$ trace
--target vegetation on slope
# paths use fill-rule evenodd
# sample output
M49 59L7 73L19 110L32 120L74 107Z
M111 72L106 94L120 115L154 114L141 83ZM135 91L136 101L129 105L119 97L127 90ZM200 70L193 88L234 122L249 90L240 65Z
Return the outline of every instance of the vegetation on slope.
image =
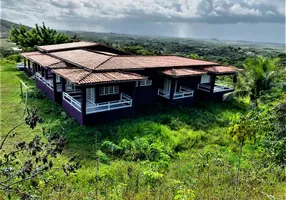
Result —
M11 148L20 141L32 139L36 134L40 134L42 128L53 131L59 130L62 126L65 128L68 145L58 163L64 163L75 155L79 157L82 167L76 175L67 176L56 172L48 176L49 182L40 182L32 187L31 191L42 198L86 199L159 199L234 199L237 195L238 199L264 199L271 198L282 199L285 175L282 167L275 161L267 150L265 141L270 132L260 128L257 132L255 141L246 141L242 152L239 179L240 183L235 193L237 168L239 155L239 145L228 134L228 130L232 125L233 118L239 113L243 115L247 112L249 105L241 101L234 101L226 103L210 103L204 102L191 108L185 107L173 107L158 105L146 108L138 113L139 116L133 119L123 119L112 124L88 127L81 127L62 110L60 106L51 101L40 92L31 90L28 101L30 106L40 108L39 115L43 117L43 123L31 131L23 126L17 133L17 137L13 138L7 146ZM1 64L1 135L23 119L24 106L19 95L19 79L23 80L33 87L34 83L23 74L15 69L15 64ZM276 116L272 109L280 102L285 100L285 92L280 89L265 96L266 104L262 104L256 112L262 115L260 123L266 125L263 127L271 127L271 117Z
M226 41L208 40L203 40L187 38L152 37L109 33L81 32L66 31L65 33L70 36L77 34L81 39L93 41L124 50L132 53L144 55L154 54L155 55L174 54L183 56L196 55L201 59L213 61L228 65L234 65L241 68L246 59L258 56L262 56L274 58L278 56L285 59L285 45L281 44L248 43Z
M23 120L25 107L20 97L19 84L20 79L32 86L29 93L28 103L31 108L39 107L39 115L43 117L43 122L32 131L26 127L22 127L12 134L16 136L10 139L5 147L5 151L11 151L18 142L31 140L37 135L41 135L43 128L48 131L55 132L64 127L68 144L61 157L57 157L57 166L65 163L75 156L79 158L82 166L76 174L66 175L56 172L46 174L44 178L36 180L33 184L28 182L23 186L35 197L46 199L220 199L283 199L285 184L285 116L286 88L276 87L264 87L257 97L259 106L249 112L249 102L251 98L245 99L238 99L222 103L201 102L193 107L171 107L158 104L139 110L136 118L119 120L111 124L81 127L57 105L47 98L43 93L36 90L33 81L15 69L15 61L18 61L19 56L11 56L2 60L0 70L1 76L1 129L0 140L13 127ZM199 58L219 60L223 62L240 66L247 57L253 57L261 52L247 54L249 50L217 46L203 45L196 41L185 45L172 39L161 40L146 38L147 43L142 44L141 39L133 40L132 44L123 40L115 44L111 39L111 44L137 54L147 55L152 54L176 53L187 56ZM279 67L285 67L285 55L281 53L282 60ZM262 77L251 74L246 77L254 80ZM262 52L275 58L277 53ZM221 48L220 54L215 54L216 48ZM18 198L17 193L12 193L12 198ZM269 72L264 70L262 74L263 78ZM285 82L285 76L279 79ZM0 195L7 196L3 191ZM258 68L265 65L257 65Z

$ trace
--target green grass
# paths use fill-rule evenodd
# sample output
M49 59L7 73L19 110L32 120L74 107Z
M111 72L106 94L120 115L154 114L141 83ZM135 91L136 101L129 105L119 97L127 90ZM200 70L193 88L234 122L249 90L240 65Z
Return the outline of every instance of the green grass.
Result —
M4 148L9 149L18 141L33 139L36 134L40 134L43 127L56 131L64 127L68 141L68 145L63 155L58 158L59 165L73 155L77 155L81 162L82 167L77 174L66 177L63 173L55 172L48 177L52 180L47 185L39 184L37 194L44 199L94 199L98 197L102 199L170 199L175 197L189 199L194 195L196 199L234 199L234 185L235 167L237 163L237 145L227 136L227 130L233 117L239 112L245 112L248 105L244 102L220 103L202 103L191 108L181 107L172 107L159 105L143 108L138 114L136 118L119 120L111 124L92 126L80 126L64 112L61 108L46 97L30 97L28 101L30 107L38 107L40 116L43 117L43 121L34 131L23 125L16 130L17 136L9 139ZM243 157L241 177L241 185L239 189L239 199L267 199L267 195L282 199L284 183L280 179L283 170L276 168L265 170L261 160L260 145L256 144L246 144ZM20 78L34 88L34 82L28 79L23 72L17 71L14 64L3 64L0 69L1 77L1 131L0 138L13 127L23 120L25 106L20 96L19 83Z

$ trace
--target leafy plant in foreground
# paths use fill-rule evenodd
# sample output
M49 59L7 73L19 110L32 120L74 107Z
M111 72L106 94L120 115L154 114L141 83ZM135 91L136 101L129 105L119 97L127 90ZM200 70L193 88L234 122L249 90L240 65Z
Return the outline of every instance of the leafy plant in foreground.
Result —
M247 140L251 141L256 139L256 134L259 128L259 114L254 111L250 111L250 112L244 115L237 115L235 119L232 123L232 126L228 129L228 133L233 139L235 141L239 144L239 149L238 162L236 176L235 186L236 196L238 192L237 192L239 185L239 176L241 161L243 147L245 143Z
M43 133L47 140L47 142L43 142L38 134L30 142L24 141L18 142L12 150L5 149L5 143L10 136L16 136L13 132L14 130L25 123L30 126L31 130L35 128L40 118L37 114L37 108L31 112L28 110L28 115L25 119L25 121L12 128L4 137L0 146L0 190L7 194L10 199L12 194L20 195L22 199L26 199L35 198L35 194L31 194L30 190L31 186L35 192L40 182L47 185L49 180L45 178L45 174L50 173L54 170L63 170L66 175L76 172L79 167L79 163L74 161L74 157L72 158L65 164L60 167L57 167L56 157L63 152L66 142L65 134L63 128L61 133L47 133L45 129L43 129Z

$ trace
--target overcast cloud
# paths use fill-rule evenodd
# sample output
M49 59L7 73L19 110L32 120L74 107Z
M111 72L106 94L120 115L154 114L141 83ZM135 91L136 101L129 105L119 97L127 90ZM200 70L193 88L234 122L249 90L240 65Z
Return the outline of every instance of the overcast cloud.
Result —
M47 25L57 29L63 29L108 32L114 32L135 34L183 37L208 38L213 38L235 40L245 40L271 42L285 43L285 0L133 0L45 0L2 0L1 5L1 18L32 26L36 23L40 23L44 21Z

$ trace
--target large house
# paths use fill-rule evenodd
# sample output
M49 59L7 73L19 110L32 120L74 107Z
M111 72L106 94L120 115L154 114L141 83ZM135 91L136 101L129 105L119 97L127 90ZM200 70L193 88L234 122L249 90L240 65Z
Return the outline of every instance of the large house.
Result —
M37 52L27 52L20 54L24 57L25 71L31 74L35 74L37 87L44 92L54 101L62 105L63 108L82 125L87 124L92 124L110 121L123 117L134 116L136 107L146 104L153 104L158 101L173 104L178 104L191 105L196 100L204 99L215 100L220 100L224 94L234 90L237 69L233 67L219 65L218 63L175 56L144 56L132 55L100 44L89 42L75 42L73 43L39 46ZM228 84L220 84L223 80L228 80Z

